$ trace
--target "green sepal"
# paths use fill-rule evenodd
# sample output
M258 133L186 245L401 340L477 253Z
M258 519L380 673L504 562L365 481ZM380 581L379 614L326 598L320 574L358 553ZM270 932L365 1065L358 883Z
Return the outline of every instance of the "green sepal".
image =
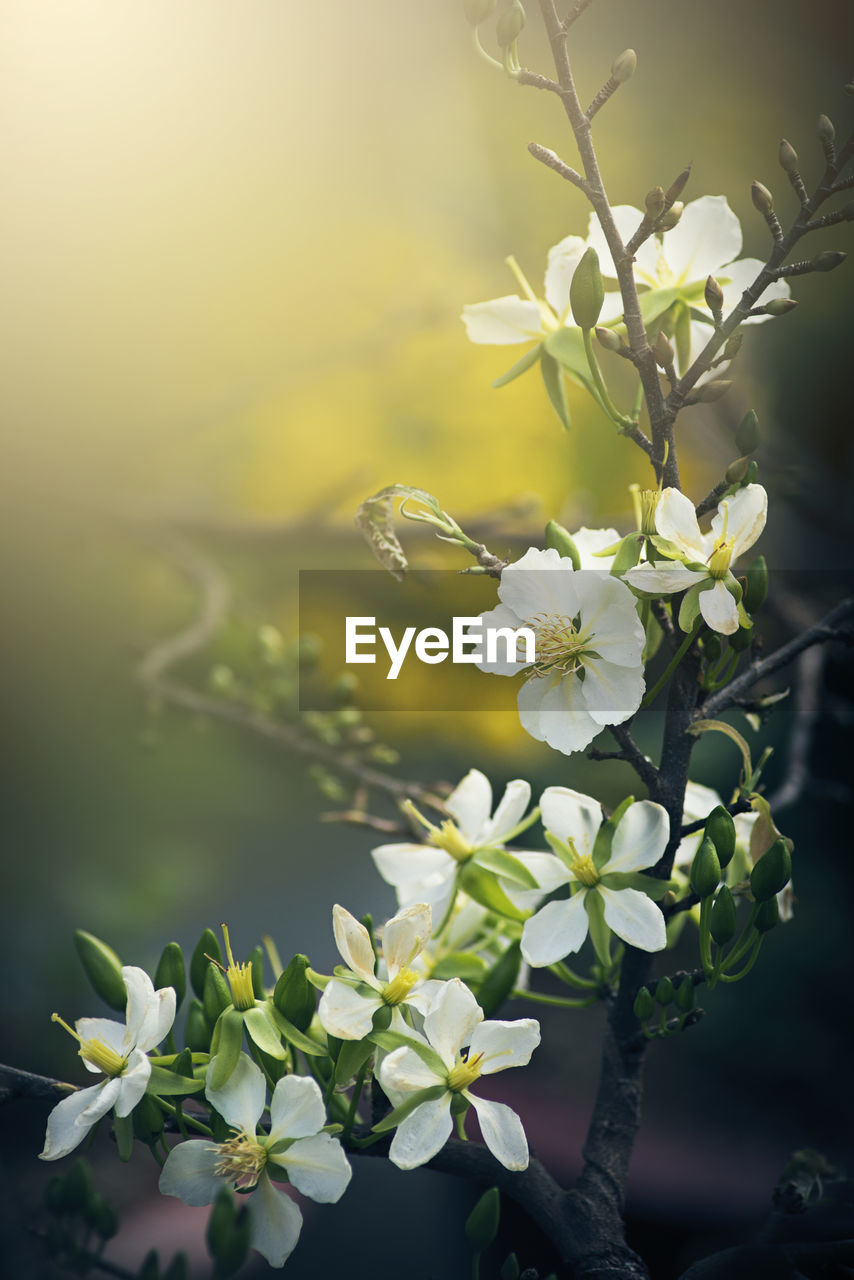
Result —
M486 961L481 957L470 953L456 952L442 958L431 971L431 978L439 980L446 980L457 977L466 982L481 982L487 969Z
M674 880L662 880L639 871L630 872L615 872L607 873L602 877L600 882L604 887L616 890L631 888L642 892L655 901L661 900L667 892L671 891L675 892L678 888L678 882Z
M676 1006L681 1012L686 1013L692 1010L696 1003L696 995L694 983L689 975L686 975L676 990L675 995L674 1002Z
M374 1052L375 1045L367 1040L347 1041L341 1042L341 1048L338 1054L335 1066L335 1082L338 1087L343 1086L355 1077Z
M300 1031L306 1031L310 1025L316 1009L316 1001L314 988L305 974L309 966L308 958L301 954L295 954L277 981L273 994L274 1005L283 1016Z
M542 344L538 343L532 348L501 376L493 381L492 388L498 389L513 381L524 373L535 364L540 357Z
M207 927L202 933L192 955L190 965L190 980L192 988L197 998L202 1001L204 993L204 983L208 965L211 960L222 963L222 954L220 946L215 934Z
M159 960L154 976L154 986L159 989L170 985L174 990L176 995L176 1009L180 1006L186 991L186 973L182 949L178 943L173 941L166 944Z
M163 1275L163 1280L189 1280L188 1260L186 1254L179 1252L174 1257L171 1263Z
M545 530L545 545L547 549L556 549L561 557L570 559L574 570L580 570L580 556L576 544L567 530L556 521L552 520L547 523Z
M692 631L700 614L699 597L702 590L711 588L714 584L710 581L706 581L694 584L687 590L680 605L678 616L678 625L686 635Z
M360 918L360 922L368 934L374 956L375 967L379 960L379 950L372 915L367 913Z
M478 988L477 1000L487 1018L491 1017L510 996L516 984L521 966L521 950L520 941L516 940L510 944L489 971Z
M230 988L224 974L213 962L209 962L204 982L202 1003L205 1017L209 1025L213 1026L223 1011L232 1005L232 1000Z
M655 1003L649 990L646 986L642 986L638 989L633 1006L633 1011L636 1017L640 1021L645 1021L652 1016L655 1008Z
M599 870L608 863L611 857L613 839L619 822L634 801L634 797L630 796L625 798L609 817L602 822L596 835L592 853L592 858L595 868Z
M277 1028L268 1015L268 1010L274 1007L270 1004L256 1006L243 1012L244 1023L248 1034L257 1047L274 1059L281 1060L286 1056L287 1051L283 1045Z
M90 1166L85 1158L78 1155L62 1180L61 1194L58 1198L61 1207L58 1211L75 1214L84 1212L88 1204L95 1193Z
M205 1017L203 1007L199 1000L193 998L190 1003L188 1008L185 1029L185 1041L189 1049L194 1052L207 1052L210 1046L211 1030Z
M418 1055L429 1069L442 1079L447 1075L447 1069L438 1053L426 1042L409 1037L401 1033L388 1030L386 1031L372 1031L368 1037L372 1042L388 1052L392 1052L397 1049L403 1047L409 1048Z
M519 1280L520 1274L520 1268L517 1256L515 1252L511 1252L505 1259L501 1267L499 1274L499 1280Z
M139 1271L136 1274L135 1280L159 1280L160 1275L159 1268L159 1256L156 1249L151 1249L145 1256Z
M639 301L642 318L646 327L650 326L660 316L672 306L679 296L679 291L676 287L666 289L652 289L640 295Z
M548 335L543 344L543 351L558 361L568 376L575 382L593 394L590 370L582 336L578 328L564 326Z
M668 976L663 976L657 983L655 991L655 1002L660 1006L665 1008L673 1002L675 996L675 992L671 978Z
M147 1092L131 1112L135 1137L140 1141L151 1147L158 1139L163 1130L163 1112L152 1097Z
M171 1063L167 1064L167 1069L177 1075L190 1076L193 1070L193 1057L191 1049L187 1047L174 1056Z
M465 1224L465 1236L470 1249L478 1255L489 1247L497 1236L500 1220L500 1194L497 1187L491 1187L485 1191L475 1205Z
M754 614L765 601L768 590L768 572L767 563L764 556L758 556L741 574L746 580L746 586L743 597L743 603L749 614Z
M78 929L74 934L74 943L84 970L95 992L113 1009L124 1012L127 1005L127 991L121 971L122 963L115 951L100 939L86 931Z
M384 1118L372 1126L372 1131L376 1133L385 1133L401 1124L420 1104L440 1098L449 1091L444 1083L421 1090L415 1090L404 1102L394 1109Z
M655 657L661 645L664 633L656 617L650 610L648 614L644 625L645 633L645 640L642 655L642 661L644 665Z
M247 961L251 966L251 973L253 992L257 1000L263 1000L266 995L263 978L263 967L264 953L262 945L256 945L249 954Z
M204 1080L198 1080L191 1076L180 1075L175 1072L159 1066L152 1066L148 1083L146 1087L146 1093L159 1096L186 1095L201 1091L204 1086Z
M477 851L474 858L476 864L497 875L510 880L526 888L536 890L540 888L536 879L527 867L510 852L502 849L486 847Z
M309 1056L320 1057L326 1056L326 1052L322 1046L301 1031L276 1008L272 1001L268 1000L265 1006L267 1016L284 1038L293 1046Z
M635 531L625 536L620 542L609 572L611 576L620 577L629 569L635 567L639 562L644 540L644 535Z
M207 1075L207 1084L213 1090L220 1090L231 1076L238 1062L243 1042L243 1025L244 1015L231 1007L223 1013L217 1022L212 1043L212 1056Z
M590 937L599 962L608 969L611 965L610 942L610 930L605 921L604 912L604 900L600 894L593 889L585 893L584 906L588 916Z
M134 1129L132 1115L121 1117L114 1113L113 1120L113 1130L120 1159L124 1162L128 1162L132 1155L134 1140Z
M464 864L459 875L459 886L475 901L500 915L513 920L520 921L527 919L529 913L522 911L512 903L489 872L472 861Z
M569 430L571 423L571 419L563 368L550 354L543 350L541 358L541 371L544 384L551 404L564 429Z

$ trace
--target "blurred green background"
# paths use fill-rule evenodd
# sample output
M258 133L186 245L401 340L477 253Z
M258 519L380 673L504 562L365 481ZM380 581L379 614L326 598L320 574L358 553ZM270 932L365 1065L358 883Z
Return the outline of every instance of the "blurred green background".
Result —
M394 901L369 861L370 834L316 821L328 805L297 762L237 730L147 705L132 676L145 650L192 618L196 598L163 550L164 531L178 526L229 575L233 626L297 632L296 577L299 568L371 567L350 517L361 498L394 480L426 487L464 524L506 511L508 533L489 540L499 555L524 549L548 519L629 526L628 483L650 481L645 459L572 389L573 431L561 432L535 372L497 393L489 385L523 350L472 347L459 321L461 306L515 290L503 260L511 252L538 285L549 245L588 226L583 197L525 154L533 138L574 161L568 130L555 99L514 85L476 59L457 3L184 0L136 5L108 0L3 2L0 149L2 176L3 579L2 690L6 736L3 907L7 979L0 992L3 1060L75 1078L75 1055L48 1015L96 1012L72 953L71 931L81 925L115 944L126 961L152 966L169 938L191 948L202 926L227 917L242 950L270 931L284 954L303 949L322 967L332 962L330 903L382 915ZM830 1085L848 1050L850 939L837 905L851 889L845 783L848 669L834 660L815 766L835 788L813 791L783 825L796 839L797 918L753 982L711 1002L714 1015L693 1035L657 1054L633 1203L641 1220L686 1221L711 1227L759 1213L787 1152L807 1142L839 1150L851 1103ZM744 226L745 254L764 255L769 237L748 196L754 177L774 189L782 217L796 208L775 154L782 133L797 147L808 186L821 171L814 119L827 111L845 136L854 111L841 86L852 74L850 5L686 0L599 0L577 26L571 49L583 97L592 97L623 47L638 51L639 72L596 120L600 157L612 202L641 204L645 191L695 162L686 198L725 192ZM763 419L761 477L772 497L763 549L777 568L800 571L798 593L823 598L837 590L825 569L849 567L851 270L796 281L797 313L749 332L730 397L684 415L683 482L699 500L734 455L732 429L749 406ZM473 764L500 782L518 775L620 798L630 782L623 770L554 757L523 734L514 715L431 713L373 717L377 735L400 751L402 776L455 781ZM598 1020L593 1014L554 1031L537 1079L580 1137L594 1078ZM702 780L728 790L737 764L723 739L697 751ZM519 52L525 65L549 69L533 6ZM411 544L417 564L451 567L463 563L423 540ZM850 247L846 226L819 233L806 250ZM29 1147L21 1179L27 1194L39 1181ZM701 1128L691 1137L698 1088L708 1090ZM788 712L761 739L783 743ZM43 1111L32 1110L27 1135L39 1143ZM577 1141L554 1158L571 1173ZM308 1253L290 1271L331 1265ZM549 1119L531 1120L547 1145Z

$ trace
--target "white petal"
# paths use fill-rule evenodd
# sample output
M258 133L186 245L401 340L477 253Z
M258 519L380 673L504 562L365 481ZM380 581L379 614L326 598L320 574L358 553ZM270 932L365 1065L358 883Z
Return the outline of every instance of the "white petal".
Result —
M212 1203L226 1180L214 1174L214 1170L220 1159L220 1147L203 1139L181 1142L172 1149L163 1167L158 1184L161 1193L179 1198L187 1205L198 1207Z
M544 337L540 307L537 303L524 300L515 295L508 295L486 302L468 305L463 308L462 317L469 340L477 344L496 345L505 345L523 342Z
M580 949L587 935L588 919L584 905L585 891L581 891L568 899L549 903L524 924L521 947L523 958L534 967L542 967L555 963L563 957Z
M383 1057L378 1070L380 1081L384 1089L391 1094L406 1094L415 1091L434 1087L442 1081L413 1049L403 1046Z
M472 768L454 790L445 802L445 807L454 819L463 835L473 843L477 843L481 832L489 819L492 806L492 789L488 779L478 770Z
M126 1044L128 1048L138 1042L139 1037L146 1025L151 1013L155 997L153 983L145 971L135 966L123 966L121 971L127 992L126 1025Z
M250 1244L274 1267L282 1267L297 1244L302 1224L302 1216L298 1207L286 1193L274 1187L265 1171L251 1195L249 1203Z
M495 659L487 662L487 633L506 629L515 632L526 624L507 605L499 603L494 609L480 614L481 632L484 638L482 647L483 659L474 664L481 670L494 674L509 676L515 675L529 664L525 659L525 647L518 637L511 652L521 660L508 659L508 646L505 637L495 636Z
M612 257L596 214L590 214L587 245L596 249L599 259L601 273L607 278L616 279L616 272ZM630 239L639 226L643 216L641 212L632 206L622 205L613 207L612 211L617 229L624 243ZM639 249L635 257L635 269L637 274L648 282L657 278L657 251L653 239L648 239Z
M338 1140L327 1134L320 1134L298 1140L279 1156L270 1157L274 1162L285 1167L290 1182L301 1193L320 1203L334 1203L340 1199L352 1177L352 1169Z
M705 562L711 550L711 540L700 532L694 505L686 495L673 488L665 488L662 493L656 509L655 522L659 535L675 544L679 550L691 560Z
M613 555L600 557L596 553L614 545L620 541L620 534L613 528L594 530L583 527L570 535L579 554L580 570L610 570L614 557Z
M547 687L540 698L537 724L538 732L531 735L547 742L552 747L566 755L585 748L599 731L600 727L590 715L582 690L582 683L573 673L551 684L547 680L541 681ZM530 680L519 690L518 703L522 725L531 732L523 715L523 695L527 696L527 687L535 682Z
M400 1169L412 1169L429 1161L444 1145L452 1131L451 1106L451 1091L438 1098L421 1104L398 1126L389 1151L389 1159Z
M126 1025L108 1018L84 1017L75 1021L75 1030L82 1040L97 1039L122 1057L128 1052ZM81 1054L81 1058L86 1069L94 1073L102 1074L102 1068L89 1061Z
M79 1123L84 1124L89 1127L99 1120L112 1108L118 1097L122 1085L119 1076L105 1080L93 1090L86 1090L87 1093L92 1093L92 1097L85 1109L81 1114Z
M46 1160L56 1160L70 1153L85 1137L95 1120L83 1121L83 1115L101 1094L103 1086L99 1084L73 1092L59 1102L52 1110L48 1118L44 1147L39 1158Z
M727 274L725 266L738 256L742 246L742 235L739 220L729 207L725 196L704 196L686 205L678 224L665 235L663 244L665 258L673 273L685 283L704 281L708 275Z
M324 989L318 1007L318 1017L325 1031L329 1034L344 1040L361 1040L371 1032L374 1014L383 1002L379 993L370 996L346 982L333 978Z
M756 484L749 484L721 502L712 523L712 530L716 541L725 537L734 541L733 560L752 546L760 536L765 526L767 515L767 494L763 486Z
M246 1054L241 1052L233 1072L222 1088L214 1090L207 1086L205 1092L208 1099L230 1127L254 1134L266 1101L266 1084L262 1071ZM209 1070L208 1080L213 1074Z
M653 563L648 562L626 571L625 579L631 587L651 595L667 595L684 591L707 577L706 573L690 569L680 562L673 561L669 563L661 561Z
M377 986L375 974L375 957L368 930L345 909L336 903L333 908L333 931L337 947L347 966L370 986Z
M726 635L734 634L738 630L739 622L737 607L734 599L722 581L714 581L712 588L701 592L698 600L700 612L707 625L717 632Z
M604 915L606 924L625 942L646 951L652 952L664 949L667 940L664 917L658 906L642 891L629 888L613 890L600 885L595 891L600 893L604 901Z
M638 709L645 690L643 671L640 663L635 667L619 665L610 662L587 659L584 664L585 678L582 687L583 696L590 715L597 726L622 723Z
M602 822L602 806L593 798L566 787L552 786L543 792L540 802L543 827L564 842L573 841L580 856L591 855L595 839Z
M540 894L550 893L562 885L570 882L570 876L563 862L552 853L519 850L511 849L513 855L533 876L539 887ZM502 879L502 885L506 890L510 882ZM513 890L518 890L519 886L515 884Z
M569 305L569 292L571 281L577 266L586 249L585 242L581 237L570 235L551 248L548 254L548 263L545 278L545 293L546 299L558 318L562 319Z
M521 1019L512 1021L491 1020L481 1023L473 1032L470 1045L469 1059L478 1054L483 1054L482 1074L493 1074L508 1068L526 1065L541 1039L539 1023L533 1019Z
M326 1122L326 1113L321 1093L316 1081L306 1076L290 1075L277 1081L271 1101L271 1124L270 1137L274 1142L284 1138L305 1138L317 1134Z
M449 1069L453 1066L460 1049L467 1044L474 1029L483 1018L483 1013L470 989L457 977L445 983L445 989L438 997L425 1019L424 1028L425 1035Z
M529 1156L528 1147L522 1124L517 1114L509 1107L504 1104L488 1101L469 1094L470 1100L477 1114L480 1127L486 1145L498 1161L510 1170L520 1171L528 1167Z
M645 800L631 805L619 822L612 844L612 855L604 870L610 871L628 872L654 866L663 854L669 838L669 821L665 809L659 804Z
M531 787L527 781L517 779L509 782L492 818L487 821L481 833L480 844L492 844L502 841L505 836L516 827L525 815L530 801Z
M115 1104L116 1115L123 1118L128 1115L140 1101L145 1093L151 1073L151 1064L147 1056L139 1049L134 1049L129 1056L127 1067L119 1078L119 1089Z
M428 979L417 984L412 990L406 1000L406 1004L423 1015L427 1014L443 988L444 984L441 980ZM410 1029L405 1023L401 1029L405 1035L410 1033ZM396 1012L400 1017L400 1009L393 1009L393 1020Z
M383 956L386 962L389 978L394 978L401 969L408 967L416 956L420 953L432 935L432 912L429 904L419 903L403 909L387 922L383 930L382 939Z
M714 808L722 804L721 798L718 792L712 788L688 780L686 787L683 809L683 821L688 822L706 818Z
M456 864L452 856L445 851L431 846L408 843L396 843L379 846L372 851L371 855L382 877L392 886L401 887L417 882L425 882L438 886L455 873Z
M529 548L520 559L510 564L503 570L498 588L499 599L521 619L533 618L542 613L563 613L564 586L567 580L571 582L574 570L570 559L562 558L554 548L545 549ZM576 611L573 607L568 616L573 616Z

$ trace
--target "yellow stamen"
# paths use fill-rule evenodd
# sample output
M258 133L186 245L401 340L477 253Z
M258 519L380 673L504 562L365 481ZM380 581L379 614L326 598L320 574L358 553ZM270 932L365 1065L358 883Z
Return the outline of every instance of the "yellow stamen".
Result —
M514 256L510 255L505 259L505 263L509 268L513 274L526 298L530 301L539 304L538 300Z
M465 861L473 854L474 848L463 836L453 821L445 819L439 828L420 813L411 800L406 800L401 807L424 827L428 833L427 842L447 852L459 862Z
M582 855L576 854L569 865L570 872L585 886L589 888L598 884L600 877L591 856L586 854Z
M591 636L584 635L580 632L577 621L562 615L538 615L527 622L534 627L536 638L536 662L531 670L535 676L544 677L558 673L565 674L576 672L583 664L583 657L590 647Z
M256 1003L252 978L252 967L251 963L237 964L234 959L231 949L228 928L223 922L221 926L223 933L228 963L225 973L231 992L233 1005L235 1009L244 1011L254 1007Z
M97 1037L84 1039L63 1020L58 1014L54 1013L51 1020L59 1023L80 1045L78 1055L103 1072L106 1076L113 1077L120 1076L126 1068L128 1060L123 1057Z
M405 967L384 987L381 993L383 1001L387 1006L394 1007L404 1002L412 989L419 980L420 975Z
M215 1175L227 1179L243 1190L248 1190L255 1186L266 1164L267 1156L265 1149L254 1135L242 1130L225 1142L213 1148L218 1154L218 1161L214 1169Z
M482 1052L457 1063L449 1072L447 1078L448 1088L454 1092L459 1092L465 1089L481 1075L484 1054Z

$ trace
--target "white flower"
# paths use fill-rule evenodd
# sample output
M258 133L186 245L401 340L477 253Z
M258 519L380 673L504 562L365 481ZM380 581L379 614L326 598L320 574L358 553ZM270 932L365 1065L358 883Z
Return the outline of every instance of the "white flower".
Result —
M451 1102L458 1093L475 1108L485 1143L495 1157L509 1170L523 1170L528 1165L528 1148L522 1124L515 1112L506 1105L477 1098L469 1088L480 1076L527 1064L540 1041L539 1023L529 1018L515 1021L483 1021L483 1013L469 989L457 978L445 983L426 1018L423 1026L427 1044L435 1053L422 1056L414 1047L402 1046L387 1054L379 1069L381 1084L397 1106L417 1092L432 1090L398 1125L388 1156L400 1169L412 1169L429 1161L442 1147L452 1132ZM460 1053L467 1045L467 1055Z
M431 937L432 915L429 905L421 903L402 910L387 923L383 932L383 953L388 979L385 983L375 975L375 957L368 930L342 907L336 904L333 909L333 928L338 949L348 968L349 979L336 976L327 984L320 1001L318 1015L326 1032L341 1039L360 1040L370 1033L374 1016L378 1009L386 1007L392 1010L391 1029L403 1031L406 1027L400 1007L408 1004L424 1014L440 984L425 980L422 974L409 968Z
M212 1203L224 1183L252 1192L249 1203L250 1243L275 1267L281 1267L297 1243L302 1221L300 1210L288 1195L274 1187L270 1177L289 1182L302 1194L322 1203L334 1203L341 1197L353 1173L338 1140L322 1131L327 1119L320 1090L314 1080L294 1075L278 1080L270 1104L270 1134L256 1133L266 1102L266 1087L262 1071L243 1053L235 1069L221 1090L206 1089L208 1099L234 1132L227 1142L217 1144L205 1139L182 1142L171 1150L161 1174L158 1187L163 1194L175 1196L194 1207Z
M669 310L667 329L675 335L679 373L684 373L713 335L712 318L703 298L707 276L713 275L723 290L725 315L731 311L765 264L755 259L737 259L743 245L740 223L723 196L704 196L686 205L678 224L664 235L647 239L635 253L635 277L641 288L641 308L645 324L649 327ZM617 279L613 261L598 219L591 214L587 245L596 248L603 277ZM613 208L615 223L625 243L634 234L643 216L640 211L628 205ZM764 301L791 295L787 282L780 280L769 285L763 295ZM770 316L749 317L744 324L761 323ZM709 376L720 376L721 365Z
M602 827L602 812L598 801L567 788L550 786L542 795L541 807L548 840L555 852L549 888L568 883L574 891L569 898L550 902L525 923L522 939L522 954L533 967L547 966L580 949L589 930L600 952L601 921L628 944L647 951L662 950L666 944L665 920L659 908L642 889L643 879L636 873L659 862L668 841L668 819L663 807L648 800L630 804L619 820L610 845L606 837L611 833ZM652 879L647 887L656 888Z
M505 854L502 844L531 823L524 818L530 799L530 784L519 778L510 782L492 815L492 786L483 773L473 768L445 801L445 809L453 816L438 827L428 822L409 804L409 810L427 829L427 842L423 844L406 842L383 845L372 850L372 856L381 876L396 889L399 903L404 906L419 902L430 903L435 921L443 920L453 901L461 868L470 864L492 869L510 858L518 860L517 850ZM492 856L499 853L498 861Z
M53 1109L48 1119L45 1146L39 1157L48 1161L61 1158L76 1148L92 1127L113 1107L118 1118L128 1116L144 1095L152 1071L147 1055L168 1033L175 1018L176 996L172 986L155 991L149 976L141 968L126 966L121 969L127 993L126 1024L104 1018L80 1018L73 1031L53 1015L80 1043L79 1055L89 1072L104 1073L104 1079L96 1085L76 1091L65 1098Z
M710 628L725 635L732 635L740 625L739 607L736 598L740 593L730 569L731 564L759 538L765 526L767 514L767 493L761 485L750 484L720 502L709 533L701 533L692 501L677 489L667 488L662 493L655 511L655 524L659 536L671 544L675 555L682 556L682 560L648 562L627 571L624 577L630 586L651 596L688 592L680 608L679 623L684 632L690 631L699 613Z
M571 561L552 549L529 549L520 559L504 568L497 591L502 604L481 616L484 628L532 628L536 636L536 660L517 697L522 727L532 736L567 754L585 748L604 726L623 722L638 709L644 690L642 659L644 633L632 595L622 582L603 571L574 571ZM493 663L480 662L481 669L511 676L525 669L526 662L500 659Z

